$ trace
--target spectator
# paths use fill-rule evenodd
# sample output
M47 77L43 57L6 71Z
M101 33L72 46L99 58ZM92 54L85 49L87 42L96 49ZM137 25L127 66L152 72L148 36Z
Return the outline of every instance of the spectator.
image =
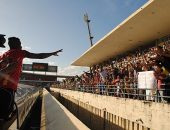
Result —
M163 74L163 71L160 65L156 65L154 68L154 75L157 80L157 94L158 98L157 96L158 99L157 100L162 102L166 101L164 99L165 93L164 88L165 90L164 78L165 80L166 76L167 75Z
M1 75L0 86L0 114L1 118L6 119L8 119L10 115L13 110L15 93L17 89L17 84L18 86L19 79L21 72L22 66L22 62L24 58L41 59L47 58L53 55L58 57L58 53L63 51L61 50L63 49L54 52L48 53L41 53L35 54L37 53L31 53L25 50L22 50L20 39L15 37L10 37L8 40L8 44L10 48L10 50L9 50L2 55L0 56L0 60L3 60L8 59L8 64L15 63L15 65L13 65L13 70L9 73ZM8 68L8 67L9 66L5 67Z
M105 90L105 86L107 74L106 68L102 69L103 68L99 69L100 79L100 85L99 86L100 90L100 94L104 94Z

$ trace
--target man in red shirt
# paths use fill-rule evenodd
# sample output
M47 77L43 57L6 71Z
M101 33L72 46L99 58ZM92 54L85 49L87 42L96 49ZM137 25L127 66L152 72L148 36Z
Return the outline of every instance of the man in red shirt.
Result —
M3 61L4 63L4 64L0 69L0 109L0 118L8 118L9 115L13 109L14 101L14 93L16 92L19 79L21 74L22 68L23 59L25 58L38 59L42 59L47 58L54 55L54 56L58 56L58 53L63 51L61 50L63 49L49 53L32 53L22 49L21 43L19 38L15 37L11 37L9 38L8 39L8 44L10 49L2 55L0 57L0 61ZM4 100L1 100L2 99ZM3 106L5 107L2 107Z

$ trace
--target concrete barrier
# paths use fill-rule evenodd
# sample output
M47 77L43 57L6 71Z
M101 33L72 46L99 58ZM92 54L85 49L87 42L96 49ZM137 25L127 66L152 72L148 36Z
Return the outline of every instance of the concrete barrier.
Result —
M116 97L106 96L80 92L68 90L58 89L52 89L57 92L58 92L63 96L68 99L73 99L77 101L82 102L100 109L106 109L107 112L119 117L119 119L116 119L120 126L124 121L127 125L127 120L134 122L129 130L134 129L135 127L139 130L144 130L145 128L144 127L155 130L170 130L170 123L168 122L170 118L170 105L168 104L158 103L152 102L148 102L137 100L120 98Z
M43 93L42 111L41 126L41 130L88 130L90 129L86 126L71 113L60 103L49 93L45 90Z

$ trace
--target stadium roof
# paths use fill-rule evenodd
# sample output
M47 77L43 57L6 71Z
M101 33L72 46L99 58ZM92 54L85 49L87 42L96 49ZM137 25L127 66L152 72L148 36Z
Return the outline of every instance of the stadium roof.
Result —
M169 16L170 8L170 0L149 0L145 5L140 8L110 32L107 34L105 36L89 49L79 58L72 63L72 65L79 66L89 66L89 67L102 62L110 58L112 58L131 50L137 48L137 47L145 45L154 40L158 39L162 37L170 34L170 14Z

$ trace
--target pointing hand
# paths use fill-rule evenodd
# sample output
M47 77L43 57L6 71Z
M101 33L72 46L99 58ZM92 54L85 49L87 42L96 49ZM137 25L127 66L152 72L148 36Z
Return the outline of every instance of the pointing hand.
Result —
M61 49L55 52L54 53L55 57L56 55L57 57L59 52L63 52L63 49Z

